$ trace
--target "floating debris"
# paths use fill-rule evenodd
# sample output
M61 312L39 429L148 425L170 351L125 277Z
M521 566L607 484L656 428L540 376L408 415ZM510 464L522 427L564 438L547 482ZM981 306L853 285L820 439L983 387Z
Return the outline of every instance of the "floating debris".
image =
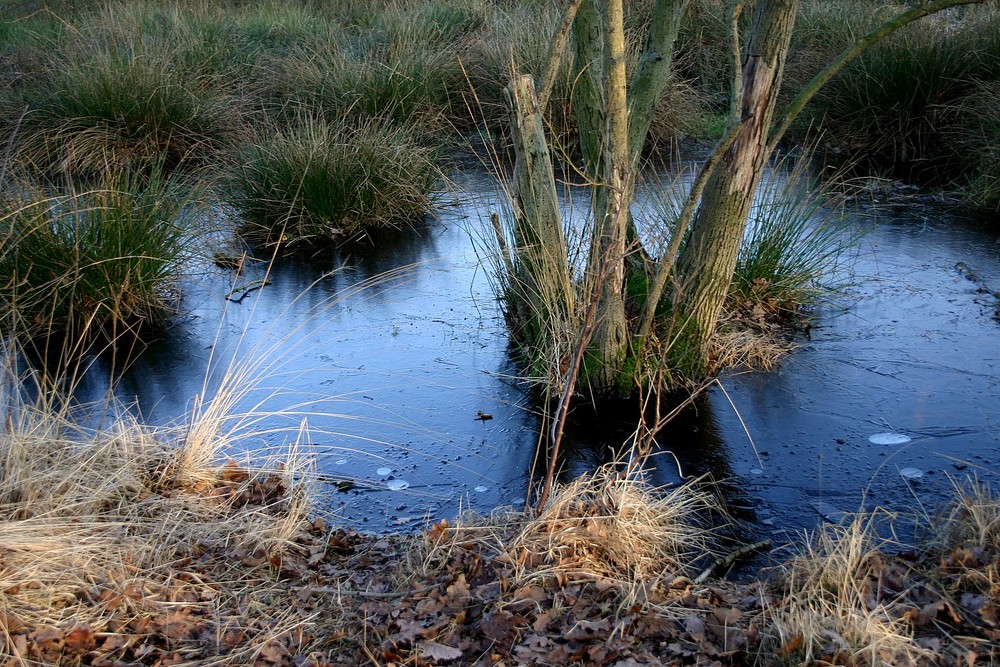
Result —
M347 459L342 458L334 461L335 466L336 465L345 465L349 462L348 461Z
M484 485L479 485L474 488L475 492L482 493L488 491L489 487L488 487Z
M760 468L756 467L752 467L749 471L750 474L756 476L762 475L764 471Z
M899 471L901 476L906 480L916 480L921 478L924 476L924 472L918 468L910 467L906 467Z
M389 490L396 491L400 491L405 489L409 487L410 483L404 480L400 479L395 479L387 481L386 485Z
M376 472L380 476L386 476L392 473L393 471L390 467L379 467Z
M880 433L869 436L868 440L873 444L892 446L905 444L910 442L911 438L909 436L899 433Z

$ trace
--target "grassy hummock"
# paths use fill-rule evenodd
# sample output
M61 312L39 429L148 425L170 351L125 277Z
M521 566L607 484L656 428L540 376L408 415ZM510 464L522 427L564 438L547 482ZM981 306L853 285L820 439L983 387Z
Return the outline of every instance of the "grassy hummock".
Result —
M0 203L0 307L6 331L33 337L64 333L83 342L105 334L111 340L122 334L165 323L176 310L179 298L176 286L193 251L195 235L189 227L189 191L166 179L159 170L141 174L123 172L108 174L91 188L72 184L64 194L49 194L28 183L15 187Z
M179 69L168 51L127 44L106 49L84 45L53 58L47 69L29 74L20 84L16 96L7 102L13 153L18 160L55 173L98 174L107 169L146 168L155 164L169 169L200 164L218 151L233 134L236 99L210 87L197 74Z
M292 127L264 132L242 150L232 168L230 201L244 220L244 233L253 240L266 243L319 243L349 239L366 227L398 225L421 218L429 210L431 190L439 178L430 150L416 141L414 128L379 118L356 122L346 118L333 122L305 115Z

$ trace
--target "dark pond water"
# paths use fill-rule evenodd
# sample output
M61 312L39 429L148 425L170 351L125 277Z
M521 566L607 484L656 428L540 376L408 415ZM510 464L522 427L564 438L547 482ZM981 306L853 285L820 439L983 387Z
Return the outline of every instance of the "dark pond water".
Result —
M317 455L320 473L350 489L330 495L343 523L378 531L454 516L462 507L486 512L499 505L524 503L535 448L537 423L531 399L515 382L504 326L475 248L495 207L491 180L479 172L457 177L458 198L421 227L307 258L279 259L268 273L272 283L236 304L224 299L234 284L261 278L267 269L263 262L240 277L209 267L192 276L184 294L187 314L165 339L146 351L118 384L117 396L135 403L149 422L164 423L181 419L197 395L213 396L232 364L256 364L256 380L235 383L248 391L238 409L274 414L260 421L233 419L239 449L262 452L295 440ZM666 431L659 442L675 456L661 456L652 479L665 484L709 471L718 480L729 505L762 535L813 526L825 515L876 505L899 511L934 507L949 495L953 480L971 474L997 483L1000 448L1000 324L992 318L995 303L954 267L961 261L995 289L1000 288L1000 238L993 228L924 206L882 210L876 218L861 210L848 214L840 225L868 230L851 259L850 287L816 309L811 337L774 372L731 374ZM631 404L593 419L575 415L567 441L566 475L582 471L607 458L632 432ZM101 396L105 374L99 367L81 391L82 398ZM389 271L392 276L363 284Z

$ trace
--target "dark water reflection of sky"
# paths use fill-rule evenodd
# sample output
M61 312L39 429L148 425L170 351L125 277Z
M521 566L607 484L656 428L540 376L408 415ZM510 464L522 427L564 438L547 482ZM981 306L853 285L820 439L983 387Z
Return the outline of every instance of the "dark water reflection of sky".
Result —
M234 276L211 266L199 271L185 288L185 314L176 328L144 354L122 380L117 395L138 405L146 419L159 424L181 419L206 384L211 397L230 362L259 359L265 375L240 404L243 410L260 402L262 411L287 411L255 425L238 444L246 450L265 451L296 439L317 456L319 471L332 479L352 480L356 487L330 496L344 523L375 530L420 525L424 518L454 517L460 506L486 512L498 505L523 502L535 445L537 421L531 400L514 381L504 326L475 246L489 229L488 214L494 209L492 181L480 172L457 177L458 198L421 227L308 258L280 259L270 272L272 284L236 304L224 301ZM1000 482L1000 324L992 318L994 303L954 267L963 261L995 289L1000 289L1000 238L995 230L925 207L846 216L845 228L865 227L868 232L851 258L851 287L817 307L811 337L772 373L728 374L721 379L736 409L717 387L659 438L675 456L661 456L653 480L673 484L683 476L710 473L722 481L728 501L764 535L815 525L822 513L877 505L900 511L934 507L949 495L953 478L973 473L987 481ZM566 473L572 475L606 459L632 432L630 408L626 405L595 420L576 416L567 437ZM887 432L906 434L911 442L900 446L875 445L868 437ZM105 374L97 371L82 392L83 399L101 394ZM394 276L356 291L357 285L387 271ZM263 262L236 282L258 279L266 268ZM904 468L917 468L923 476L907 482L899 473ZM494 416L488 422L476 419L480 411ZM760 454L759 461L739 417Z

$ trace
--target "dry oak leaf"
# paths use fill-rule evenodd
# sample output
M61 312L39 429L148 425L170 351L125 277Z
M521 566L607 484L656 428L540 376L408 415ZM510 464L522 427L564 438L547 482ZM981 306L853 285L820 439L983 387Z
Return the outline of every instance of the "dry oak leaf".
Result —
M549 597L545 590L538 586L534 585L527 585L516 590L512 596L514 602L533 602L537 603L541 602Z
M431 641L417 643L421 656L436 663L453 661L462 657L462 651L457 648Z
M480 623L480 631L489 639L507 648L511 647L515 628L526 623L526 619L520 615L515 615L505 610L491 612L484 617Z

